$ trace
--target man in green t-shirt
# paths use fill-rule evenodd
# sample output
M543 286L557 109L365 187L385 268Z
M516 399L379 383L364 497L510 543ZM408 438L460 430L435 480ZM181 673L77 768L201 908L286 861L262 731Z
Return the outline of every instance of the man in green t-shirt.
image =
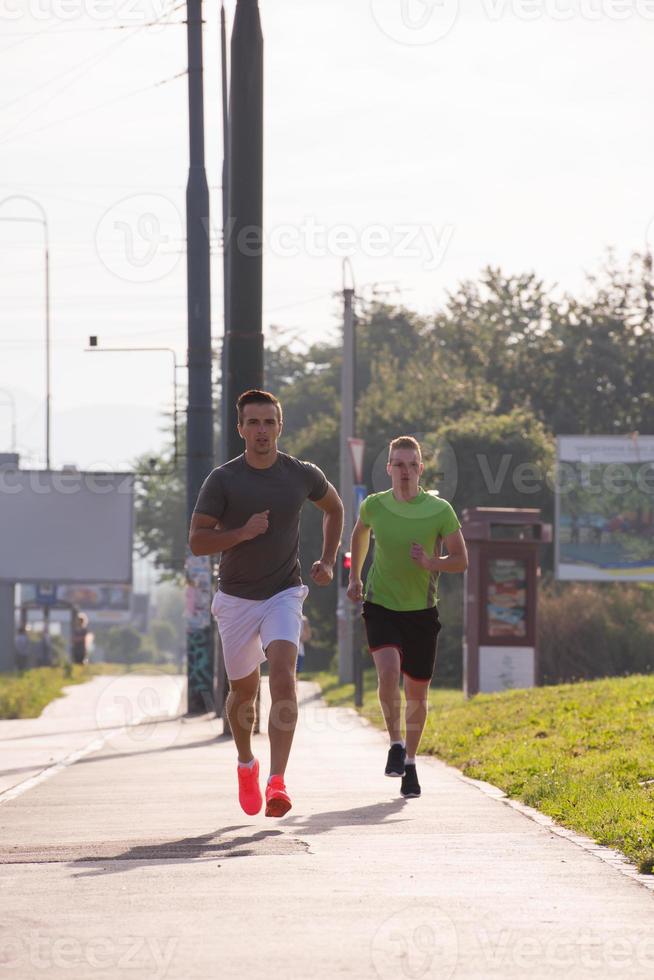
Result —
M459 522L453 508L433 491L426 491L418 484L424 468L419 443L411 436L401 436L390 443L387 470L393 483L390 490L368 496L362 503L351 541L351 569L347 595L354 603L363 601L363 614L369 646L378 674L380 703L391 742L385 772L387 776L402 777L401 792L406 798L421 796L416 770L416 756L427 716L429 687L435 666L437 637L440 627L437 609L438 574L463 572L467 567L467 553ZM374 560L367 578L364 594L361 572L369 547L371 530L375 538ZM400 673L404 675L406 741L402 740ZM447 554L442 556L442 544Z

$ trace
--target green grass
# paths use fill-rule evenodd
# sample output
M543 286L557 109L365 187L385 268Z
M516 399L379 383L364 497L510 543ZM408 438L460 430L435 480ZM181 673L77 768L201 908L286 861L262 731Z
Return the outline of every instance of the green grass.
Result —
M21 674L15 673L0 673L0 719L18 719L38 717L49 703L62 695L62 690L66 686L85 682L100 674L147 673L176 673L176 668L171 665L138 664L128 665L99 663L86 666L70 665L63 667L45 667L28 670Z
M478 696L466 702L460 691L432 689L431 708L420 752L436 755L471 777L489 781L511 796L547 814L560 823L624 853L644 874L654 870L654 676L634 676ZM353 704L353 685L339 685L334 674L315 674L329 705ZM363 713L374 725L384 726L376 699L374 672L366 672Z

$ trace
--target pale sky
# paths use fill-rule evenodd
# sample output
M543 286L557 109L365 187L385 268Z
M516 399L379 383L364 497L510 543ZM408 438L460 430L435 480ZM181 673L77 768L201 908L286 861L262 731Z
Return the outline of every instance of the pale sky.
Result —
M652 101L653 0L412 0L261 0L266 72L264 327L275 325L307 340L336 335L343 255L351 257L358 289L369 296L374 284L422 313L434 310L448 289L492 263L511 273L535 270L548 283L579 292L586 271L596 270L608 245L624 258L645 246L654 214ZM171 362L167 354L84 354L88 334L97 334L105 346L172 346L184 363L186 336L184 206L188 159L187 86L185 33L185 26L144 26L170 9L170 22L183 20L185 4L169 0L0 0L0 196L26 194L46 208L50 226L52 291L54 463L122 467L135 453L159 447L161 414L171 403ZM26 465L44 465L44 387L42 234L38 225L0 222L0 451L10 448L10 418L6 390L18 401L18 444ZM205 115L213 226L221 225L221 138L218 3L205 4ZM222 334L222 262L216 247L212 280L214 337ZM0 206L0 216L35 215L28 202Z

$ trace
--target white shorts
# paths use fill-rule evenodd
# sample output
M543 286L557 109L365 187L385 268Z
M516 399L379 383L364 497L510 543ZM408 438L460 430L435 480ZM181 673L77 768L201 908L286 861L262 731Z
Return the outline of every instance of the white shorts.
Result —
M309 590L303 585L284 590L265 600L251 600L229 595L220 591L216 592L211 607L219 629L228 680L237 680L247 677L266 659L264 652L273 640L284 640L299 646L302 623L302 607Z

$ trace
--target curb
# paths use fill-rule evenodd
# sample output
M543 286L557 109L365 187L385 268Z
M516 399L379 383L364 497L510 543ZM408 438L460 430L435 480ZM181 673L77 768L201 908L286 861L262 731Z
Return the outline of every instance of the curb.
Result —
M654 892L654 875L647 875L639 873L636 867L620 852L556 823L551 817L517 800L510 798L499 788L490 783L465 776L460 770L445 763L436 756L422 756L423 759L434 759L446 766L462 781L471 785L480 791L519 812L532 821L546 828L552 833L567 840L601 860L623 875L631 879L650 891Z
M504 791L490 783L466 776L457 768L449 764L435 755L420 755L421 761L431 761L445 767L460 780L472 786L486 795L521 813L525 817L544 827L557 836L565 839L596 857L624 876L629 878L648 890L654 893L654 875L647 875L639 873L636 867L619 851L600 844L596 841L556 823L551 817L521 802L508 797ZM346 708L356 716L360 722L382 734L380 730L353 708Z

